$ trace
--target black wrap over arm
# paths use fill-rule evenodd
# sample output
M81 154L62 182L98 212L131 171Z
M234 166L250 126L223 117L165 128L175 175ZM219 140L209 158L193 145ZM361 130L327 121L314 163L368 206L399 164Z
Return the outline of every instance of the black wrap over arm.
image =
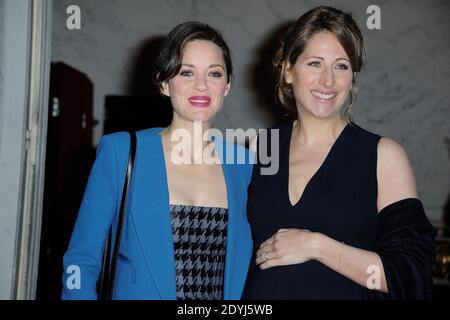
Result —
M432 265L434 255L436 230L431 224L426 215L420 200L413 198L409 198L391 204L382 209L379 213L377 238L374 244L373 251L380 256L383 266L388 288L388 294L373 290L367 290L370 299L431 299L433 290Z

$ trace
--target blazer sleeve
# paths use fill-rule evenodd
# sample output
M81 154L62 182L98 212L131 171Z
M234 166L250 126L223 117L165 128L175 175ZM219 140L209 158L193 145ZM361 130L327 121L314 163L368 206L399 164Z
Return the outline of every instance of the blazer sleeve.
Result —
M96 285L101 267L103 252L110 225L117 211L118 182L117 177L116 158L112 136L103 136L97 149L96 159L92 168L90 174L81 205L74 228L68 249L63 258L63 286L62 299L97 299Z
M367 291L371 299L431 299L433 290L432 267L435 245L435 237L436 231L427 218L421 202L417 199L403 199L390 205L380 211L379 216L378 234L373 250L380 256L384 270L388 288L388 294L372 290Z

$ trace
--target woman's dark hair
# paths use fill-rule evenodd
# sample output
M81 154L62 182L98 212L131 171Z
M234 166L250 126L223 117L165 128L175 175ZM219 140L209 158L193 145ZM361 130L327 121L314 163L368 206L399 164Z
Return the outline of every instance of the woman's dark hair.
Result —
M163 83L171 79L177 75L181 68L184 49L189 42L196 40L202 40L209 41L215 44L221 49L225 63L227 75L227 83L230 82L232 75L232 64L230 51L220 32L214 28L206 24L199 22L192 21L177 25L169 34L162 45L161 49L154 63L153 70L153 82L161 92Z
M285 81L285 74L287 65L293 66L296 63L298 56L302 54L311 38L317 33L325 31L333 33L341 44L349 58L353 72L360 72L362 68L365 55L365 50L363 36L356 22L350 14L332 7L322 6L313 9L302 15L295 23L291 24L283 36L275 53L273 61L275 69L276 79L275 95L279 103L286 109L290 116L294 117L298 116L295 100L292 90L292 86ZM356 79L354 74L352 88L350 94L350 104L347 108L346 113L347 120L351 122L351 109L356 97Z

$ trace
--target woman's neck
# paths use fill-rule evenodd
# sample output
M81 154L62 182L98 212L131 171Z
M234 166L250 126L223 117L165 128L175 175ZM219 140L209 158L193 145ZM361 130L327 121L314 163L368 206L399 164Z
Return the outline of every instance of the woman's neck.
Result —
M339 117L328 119L322 119L312 118L305 116L299 116L297 120L294 122L293 133L293 138L302 145L309 147L327 146L333 143L340 134L346 125L346 121Z
M203 157L204 151L211 143L209 138L208 131L211 127L210 122L194 122L181 119L176 119L175 116L170 125L161 132L164 143L168 149L171 150L176 146L178 150L183 150L183 154L191 159L191 163L198 163Z

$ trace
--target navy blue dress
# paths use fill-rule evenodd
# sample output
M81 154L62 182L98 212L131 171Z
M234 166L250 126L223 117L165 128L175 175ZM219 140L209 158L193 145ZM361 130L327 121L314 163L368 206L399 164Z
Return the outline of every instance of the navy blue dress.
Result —
M314 260L299 264L271 268L263 270L254 264L255 253L261 244L281 228L300 228L322 233L336 240L361 249L371 250L376 239L378 218L377 203L377 146L380 136L371 133L352 123L347 124L333 145L322 165L308 183L299 201L292 206L289 199L288 187L289 169L289 154L293 123L289 121L274 129L279 129L279 171L273 175L262 175L260 170L263 166L258 160L254 167L252 181L249 187L248 205L247 210L254 243L254 252L243 297L247 299L362 299L367 298L367 289L343 276L319 262ZM268 139L268 151L272 142Z

